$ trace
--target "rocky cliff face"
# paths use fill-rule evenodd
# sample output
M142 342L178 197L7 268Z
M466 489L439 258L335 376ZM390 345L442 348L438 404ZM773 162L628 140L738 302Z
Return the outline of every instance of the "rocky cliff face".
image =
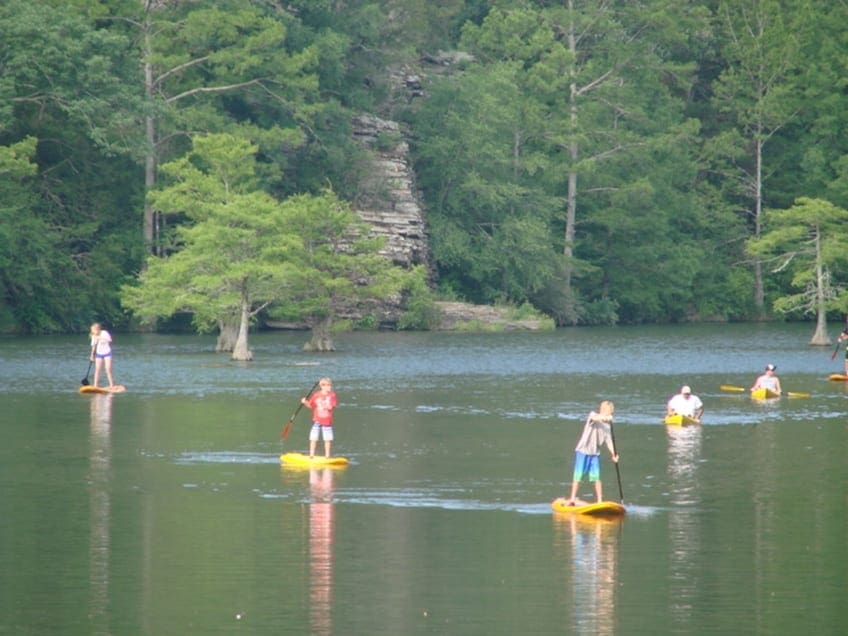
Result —
M365 151L368 167L364 173L353 209L365 221L371 225L375 234L386 237L386 243L381 253L395 263L407 267L421 264L430 267L430 260L425 216L415 184L414 176L408 157L408 146L396 122L383 120L373 115L360 115L353 122L355 138L361 143Z

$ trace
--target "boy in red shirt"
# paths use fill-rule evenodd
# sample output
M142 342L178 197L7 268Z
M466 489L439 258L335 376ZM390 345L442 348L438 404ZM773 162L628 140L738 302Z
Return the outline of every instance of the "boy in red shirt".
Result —
M337 404L336 394L332 391L332 384L330 378L324 377L319 380L319 389L310 396L302 398L302 404L311 408L313 424L309 435L310 445L309 456L314 457L319 437L323 437L325 456L330 457L333 438L333 411Z

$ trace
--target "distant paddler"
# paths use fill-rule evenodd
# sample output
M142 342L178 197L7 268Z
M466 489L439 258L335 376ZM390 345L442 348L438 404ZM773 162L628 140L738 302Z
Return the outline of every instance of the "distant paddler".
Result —
M700 421L702 415L704 410L704 406L701 400L698 396L693 394L689 385L683 385L679 393L670 398L667 404L667 417L675 415L680 415Z
M779 396L782 392L781 386L779 378L775 374L776 370L776 366L772 364L767 364L765 368L765 372L756 379L754 384L750 389L752 392L757 390L764 389Z
M832 360L835 356L840 346L845 343L845 348L844 369L845 375L848 375L848 323L846 326L840 333L837 339L836 349L831 357Z

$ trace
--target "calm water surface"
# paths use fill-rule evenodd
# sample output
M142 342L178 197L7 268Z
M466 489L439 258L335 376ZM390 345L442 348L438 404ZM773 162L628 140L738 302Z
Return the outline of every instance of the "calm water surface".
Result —
M256 361L241 365L213 352L214 338L116 334L115 379L129 388L125 394L88 397L75 392L88 366L86 337L0 338L0 624L3 634L764 634L843 633L848 563L846 386L825 380L842 362L829 360L830 349L808 347L810 325L726 325L673 327L572 329L543 334L350 334L337 337L338 352L318 356L301 352L305 334L275 333L251 337ZM587 412L605 397L615 402L621 482L628 513L622 521L591 521L554 517L549 502L566 491L573 449ZM284 443L279 434L303 394L321 374L333 377L339 398L335 451L352 459L347 469L315 471L280 468L279 453L306 448L307 413L301 412ZM665 401L686 382L707 404L702 428L668 429L660 423ZM748 386L768 361L776 364L785 389L813 395L756 404L744 395L719 391L722 384ZM601 470L607 498L620 498L614 467L604 455Z

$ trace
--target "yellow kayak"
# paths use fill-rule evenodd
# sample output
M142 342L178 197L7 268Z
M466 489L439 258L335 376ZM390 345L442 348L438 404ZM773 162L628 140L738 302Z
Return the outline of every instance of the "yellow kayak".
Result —
M562 497L552 501L552 508L554 512L594 516L599 517L617 517L625 514L626 509L622 504L611 501L606 501L572 505L568 505L567 499Z
M848 381L848 375L833 373L835 374L830 374L828 378L831 381Z
M681 414L672 414L674 415L669 415L664 418L664 423L667 425L683 426L692 425L697 425L701 423L699 419Z
M280 456L281 463L289 466L307 468L313 467L317 468L322 467L343 467L349 465L349 461L346 457L335 456L329 457L319 456L311 457L307 454L292 452L294 453L286 453Z
M775 398L780 397L780 394L767 388L759 388L751 391L751 397L754 399L759 399L759 400Z

